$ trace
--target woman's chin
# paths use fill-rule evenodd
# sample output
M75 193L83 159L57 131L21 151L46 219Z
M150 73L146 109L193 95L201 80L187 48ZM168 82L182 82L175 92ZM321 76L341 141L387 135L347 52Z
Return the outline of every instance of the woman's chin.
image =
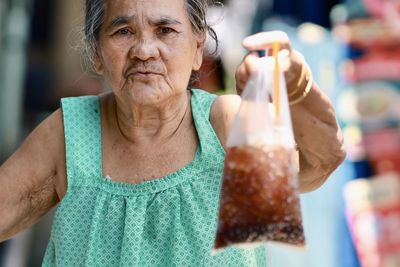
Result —
M131 98L132 103L142 105L156 105L163 102L164 101L170 97L172 92L169 88L161 88L157 86L155 86L144 84L140 84L138 83L129 90L130 100Z

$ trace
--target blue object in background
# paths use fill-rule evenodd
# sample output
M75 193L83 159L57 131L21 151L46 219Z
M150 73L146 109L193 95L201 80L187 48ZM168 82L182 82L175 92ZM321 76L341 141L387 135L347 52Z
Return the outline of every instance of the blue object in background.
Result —
M341 214L343 215L339 220L339 233L341 238L338 243L339 247L339 253L338 257L339 261L339 266L344 267L360 267L360 265L353 241L351 238L349 227L346 219L344 215L345 214Z
M272 16L277 16L290 18L297 23L308 22L314 23L327 28L331 27L330 13L333 6L343 2L343 0L326 0L322 1L318 0L299 0L295 1L291 0L259 0L251 29L251 33L259 32L263 30L262 25L266 19Z
M5 251L6 247L6 242L0 242L0 265L1 267L4 260Z

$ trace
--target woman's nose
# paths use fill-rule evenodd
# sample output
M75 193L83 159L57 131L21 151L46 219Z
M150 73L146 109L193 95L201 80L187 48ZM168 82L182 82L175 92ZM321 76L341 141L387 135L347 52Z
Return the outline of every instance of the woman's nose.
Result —
M135 58L144 61L151 59L157 59L160 55L159 48L157 45L157 43L153 38L149 37L145 37L143 36L133 44L130 50L130 58L134 59Z

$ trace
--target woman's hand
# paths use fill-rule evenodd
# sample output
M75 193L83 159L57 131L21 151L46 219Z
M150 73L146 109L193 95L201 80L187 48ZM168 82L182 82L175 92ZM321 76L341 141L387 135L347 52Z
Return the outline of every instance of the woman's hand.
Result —
M343 160L345 155L342 137L335 115L333 107L327 96L318 88L317 84L312 81L310 72L302 56L297 52L291 48L290 42L288 36L283 32L275 31L277 32L264 32L253 35L244 39L243 44L249 51L254 51L265 50L270 56L274 43L279 42L281 51L279 57L284 69L288 95L295 95L296 104L291 105L291 113L295 138L299 150L300 160L300 190L303 192L311 191L321 186L324 182ZM250 52L239 66L236 73L236 85L238 93L240 96L255 66L254 61L258 57L256 53Z
M254 70L255 65L254 61L259 57L256 51L265 51L267 55L272 55L272 51L274 43L279 43L280 47L279 58L280 58L281 66L285 71L285 78L289 94L297 89L297 84L301 76L304 60L300 53L292 49L289 38L286 33L279 31L274 31L272 32L263 32L248 37L243 40L243 46L251 52L245 57L237 69L236 74L236 85L237 93L241 95L248 80L251 74Z

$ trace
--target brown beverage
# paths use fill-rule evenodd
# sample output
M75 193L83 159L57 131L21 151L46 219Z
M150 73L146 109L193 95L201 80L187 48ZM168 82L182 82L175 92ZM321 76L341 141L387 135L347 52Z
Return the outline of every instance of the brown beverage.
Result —
M271 241L276 241L296 245L304 245L305 243L298 192L295 156L295 151L281 146L260 147L244 145L240 147L235 147L228 149L225 160L224 173L221 196L218 227L215 245L216 249L235 244Z

